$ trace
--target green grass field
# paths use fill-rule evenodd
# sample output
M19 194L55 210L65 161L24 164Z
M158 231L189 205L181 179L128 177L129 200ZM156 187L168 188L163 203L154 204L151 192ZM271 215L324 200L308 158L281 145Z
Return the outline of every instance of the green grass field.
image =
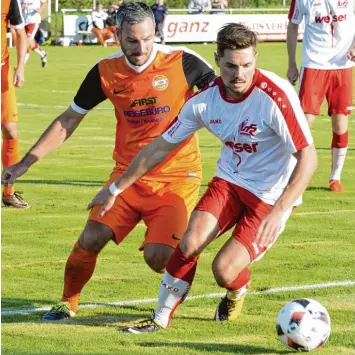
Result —
M144 225L138 225L132 234L117 248L112 242L99 257L95 274L82 293L81 305L94 305L82 308L77 316L66 324L48 324L41 321L42 312L33 310L37 308L47 309L61 298L64 264L85 223L87 216L86 205L101 187L111 171L113 164L111 157L114 140L115 119L109 103L105 102L87 116L75 134L59 149L32 167L16 184L31 205L29 210L2 209L2 354L11 355L125 355L157 355L285 354L290 352L278 342L275 330L275 320L280 308L291 299L298 297L315 298L327 308L332 320L332 331L329 342L319 353L324 355L355 354L355 324L354 320L355 298L354 256L355 166L354 113L350 119L350 144L342 178L347 192L343 194L331 194L327 189L330 170L330 153L331 133L330 122L324 110L312 129L318 151L319 167L304 197L304 204L295 211L279 241L262 260L252 265L252 287L239 322L220 324L212 320L219 298L203 296L224 292L215 284L211 270L211 263L216 252L225 241L227 236L221 238L207 248L201 259L190 296L202 296L185 302L178 310L170 328L156 333L137 336L118 331L125 323L145 318L154 307L159 285L160 276L153 273L145 264L139 249L144 233ZM25 153L51 121L69 105L82 79L97 60L114 52L114 48L90 47L48 47L49 64L46 69L41 69L39 57L32 54L27 66L25 86L17 91L19 105L21 153ZM287 59L285 43L261 43L258 66L285 76ZM213 175L220 148L219 142L205 130L200 134L204 171L202 192ZM212 63L214 45L195 45L191 47ZM308 285L319 285L309 289L300 289ZM111 303L131 301L115 306ZM276 293L275 288L283 288ZM291 286L301 287L292 290ZM343 283L350 280L352 284Z

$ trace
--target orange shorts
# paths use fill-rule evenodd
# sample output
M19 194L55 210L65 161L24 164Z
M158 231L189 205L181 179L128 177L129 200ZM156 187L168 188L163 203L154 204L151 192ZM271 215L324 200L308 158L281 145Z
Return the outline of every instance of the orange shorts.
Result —
M144 180L140 180L127 189L116 198L114 206L101 218L96 217L101 206L94 207L89 215L89 219L107 225L114 231L115 237L115 241L118 245L132 230L142 219L147 228L143 242L140 248L142 250L145 244L152 243L169 245L174 248L178 245L187 227L189 217L196 203L199 194L200 180L197 178L195 182L181 180L177 180L170 182L157 182ZM113 172L105 186L106 188L123 173L121 172Z
M300 83L299 96L302 108L305 113L316 115L319 115L321 105L326 97L328 104L328 115L338 114L351 115L352 97L352 68L329 70L323 70L308 68L302 68L300 78Z
M15 92L15 88L13 84L13 76L12 71L8 63L7 63L1 67L1 125L12 122L17 122L18 115Z

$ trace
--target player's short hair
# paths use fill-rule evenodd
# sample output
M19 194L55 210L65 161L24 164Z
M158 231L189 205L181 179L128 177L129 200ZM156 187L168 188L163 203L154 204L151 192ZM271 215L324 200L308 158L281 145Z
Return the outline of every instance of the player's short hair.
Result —
M258 38L257 34L243 25L238 23L227 23L218 31L217 38L217 51L218 55L222 57L226 49L234 50L247 48L252 47L256 50L256 46L258 42Z
M123 28L122 27L125 21L130 25L134 25L143 21L147 18L151 18L155 25L155 18L150 6L142 2L128 2L123 5L119 10L117 14L116 22L119 28Z

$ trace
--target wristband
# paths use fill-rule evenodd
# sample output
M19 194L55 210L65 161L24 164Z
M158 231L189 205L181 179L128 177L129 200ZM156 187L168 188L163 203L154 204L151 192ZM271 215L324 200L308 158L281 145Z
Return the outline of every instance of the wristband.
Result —
M109 187L109 190L112 195L116 197L120 194L123 190L116 188L118 187L114 184L116 183L112 183Z

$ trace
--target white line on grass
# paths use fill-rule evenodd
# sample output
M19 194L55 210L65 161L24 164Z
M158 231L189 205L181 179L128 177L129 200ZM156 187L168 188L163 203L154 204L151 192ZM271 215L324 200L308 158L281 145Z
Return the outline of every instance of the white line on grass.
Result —
M354 213L355 211L355 210L336 210L332 211L314 211L297 213L293 213L292 215L301 216L316 215L331 214L348 213Z
M355 286L355 281L348 280L346 281L337 281L326 283L315 284L298 286L293 286L274 288L268 289L263 291L255 292L250 292L249 295L253 295L268 294L284 292L315 289L337 287L344 287ZM92 304L86 304L80 305L80 308L89 308L91 309L105 307L122 306L152 303L158 300L155 298L149 298L145 299L141 299L126 301L112 302L108 303ZM1 316L17 315L21 315L25 314L41 312L46 311L50 308L46 307L42 307L40 308L33 308L13 310L7 310L1 311ZM212 293L200 295L187 297L186 300L192 300L208 298L214 298L223 297L226 293Z

